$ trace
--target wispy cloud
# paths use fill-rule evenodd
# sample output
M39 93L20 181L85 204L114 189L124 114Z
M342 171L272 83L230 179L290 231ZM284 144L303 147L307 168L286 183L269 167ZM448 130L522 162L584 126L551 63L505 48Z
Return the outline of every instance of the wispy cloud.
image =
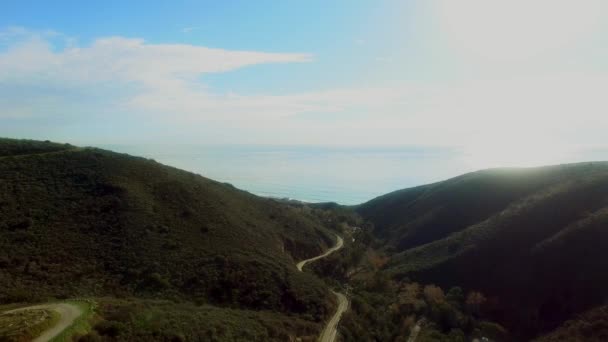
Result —
M31 91L32 94L23 94L22 101L25 107L31 108L32 95L38 94L41 87L49 90L45 97L50 96L61 97L65 93L69 93L66 88L79 91L88 88L92 90L110 86L123 89L125 94L129 94L126 100L124 94L117 99L107 98L108 104L118 105L114 100L119 100L121 105L139 105L149 109L155 103L173 104L176 99L196 98L200 101L213 102L214 97L199 79L204 74L226 72L253 65L273 63L299 63L312 61L312 56L308 54L292 53L270 53L254 51L235 51L180 44L148 44L144 40L119 37L98 38L90 46L65 46L59 50L45 34L14 28L2 33L7 37L11 36L11 41L7 49L0 53L0 83L18 85L24 91ZM9 113L5 106L0 116L17 116L14 112ZM0 101L7 102L7 100L0 94ZM184 106L174 106L172 111L175 116L175 109ZM11 98L13 112L16 105ZM27 116L33 115L29 109ZM52 91L53 88L64 91ZM169 108L168 104L160 108Z
M181 28L181 32L186 34L191 33L191 32L199 29L200 28L195 26L191 26L189 27L185 27Z
M254 94L222 92L205 84L205 74L227 72L260 64L313 62L313 56L304 53L269 53L257 51L236 51L181 44L151 44L141 39L118 37L100 38L85 46L74 44L56 44L55 39L70 40L66 37L14 28L0 34L7 48L0 51L0 136L6 123L21 120L29 124L36 118L44 118L45 126L54 121L77 132L90 123L92 117L111 126L106 132L108 138L116 139L114 125L123 126L141 137L147 134L142 122L162 132L172 132L173 138L188 141L339 144L401 144L463 146L487 149L476 153L491 156L494 151L516 153L542 152L550 144L555 151L562 145L573 144L599 145L604 142L608 121L604 89L608 89L608 74L597 70L567 71L521 75L515 73L484 78L423 81L402 81L377 85L352 84L341 88L324 89L320 86L308 91L277 95L270 92ZM390 67L399 67L399 63L388 63Z
M90 45L82 47L69 47L56 52L51 42L38 34L32 34L13 43L5 52L0 54L0 78L6 78L12 75L26 79L44 76L71 82L83 82L90 83L110 80L133 81L149 86L159 85L165 82L185 81L207 73L225 72L252 65L270 63L283 63L308 62L312 60L312 55L293 53L269 53L253 51L235 51L180 44L148 44L144 40L120 37L99 38Z

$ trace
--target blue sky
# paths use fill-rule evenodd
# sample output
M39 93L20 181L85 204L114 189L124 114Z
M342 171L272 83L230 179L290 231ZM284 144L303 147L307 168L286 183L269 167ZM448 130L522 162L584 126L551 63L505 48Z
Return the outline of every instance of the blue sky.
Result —
M537 0L491 1L479 0L387 1L109 1L84 3L80 1L6 1L0 12L0 136L48 139L84 144L172 142L195 144L358 145L408 145L459 148L474 156L476 166L511 165L562 161L578 149L605 149L608 123L604 90L608 88L608 27L602 15L608 8L603 0Z
M360 70L365 70L368 77L382 71L382 66L371 62L383 57L382 50L394 54L394 44L387 33L405 17L391 16L390 11L399 8L404 10L408 7L395 1L375 4L371 1L314 1L160 1L155 3L148 1L108 1L84 4L78 1L45 2L41 1L16 1L4 3L0 21L4 27L22 27L32 30L52 30L77 40L78 44L87 45L101 37L117 36L144 39L149 44L185 44L233 50L248 50L272 52L301 52L315 55L315 63L285 66L261 65L222 75L206 75L204 80L219 90L252 92L306 90L321 84L330 87L366 80Z

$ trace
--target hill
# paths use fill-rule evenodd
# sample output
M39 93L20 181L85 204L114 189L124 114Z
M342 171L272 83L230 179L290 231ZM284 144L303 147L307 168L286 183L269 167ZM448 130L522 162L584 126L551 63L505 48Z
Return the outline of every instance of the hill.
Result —
M608 243L608 163L598 162L524 169L498 169L476 172L426 186L397 191L375 199L358 207L356 211L376 225L375 233L393 254L385 269L397 279L410 278L425 282L433 282L447 287L456 286L483 291L488 298L486 311L520 337L527 338L554 328L572 315L604 302L608 278L606 274Z
M315 255L334 241L318 218L302 209L259 197L218 182L145 159L98 149L43 142L2 139L0 143L0 303L41 301L50 298L69 298L79 296L160 299L209 305L222 309L274 312L317 324L332 312L333 298L321 281L309 274L298 272L294 261Z

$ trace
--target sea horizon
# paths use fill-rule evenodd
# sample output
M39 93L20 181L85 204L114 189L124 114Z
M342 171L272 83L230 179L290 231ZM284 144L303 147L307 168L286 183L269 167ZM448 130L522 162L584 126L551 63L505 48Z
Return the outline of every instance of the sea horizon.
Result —
M608 156L605 150L578 153L576 157L568 156L531 165L479 165L471 162L471 157L461 150L451 148L416 146L377 146L373 147L333 146L217 145L201 145L111 144L97 145L97 147L152 159L164 164L198 174L217 181L228 183L240 189L262 197L289 199L312 203L333 202L345 205L357 205L392 191L441 181L466 173L493 167L534 166L585 161Z

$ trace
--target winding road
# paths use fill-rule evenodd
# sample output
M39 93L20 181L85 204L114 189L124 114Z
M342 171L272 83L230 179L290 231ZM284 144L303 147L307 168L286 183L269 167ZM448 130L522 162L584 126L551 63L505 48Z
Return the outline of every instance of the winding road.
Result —
M319 338L319 342L334 342L337 334L337 327L341 317L344 312L347 311L349 304L348 298L343 294L332 290L332 293L336 296L338 303L338 308L321 333ZM318 256L298 262L296 266L299 271L307 264L326 257L338 250L342 248L344 243L343 238L337 235L337 242L335 246L329 249L324 253Z
M60 334L66 329L71 326L78 317L83 314L82 310L76 305L68 303L54 303L50 304L45 304L20 308L4 312L7 313L17 312L21 311L41 309L46 310L52 310L56 312L60 315L59 321L52 327L43 332L42 334L33 340L33 342L45 342L49 341Z

